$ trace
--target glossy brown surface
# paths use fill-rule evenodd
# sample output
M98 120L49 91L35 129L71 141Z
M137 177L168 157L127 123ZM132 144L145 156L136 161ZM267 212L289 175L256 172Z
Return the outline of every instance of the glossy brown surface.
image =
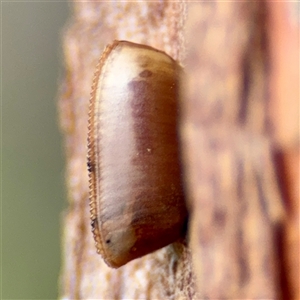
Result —
M177 131L178 107L178 84L180 69L174 60L164 53L147 46L121 41L116 41L106 48L101 58L95 75L90 106L88 146L88 164L90 180L90 198L92 227L97 249L109 266L119 267L134 259L156 250L178 239L183 234L187 215L184 200L179 159Z

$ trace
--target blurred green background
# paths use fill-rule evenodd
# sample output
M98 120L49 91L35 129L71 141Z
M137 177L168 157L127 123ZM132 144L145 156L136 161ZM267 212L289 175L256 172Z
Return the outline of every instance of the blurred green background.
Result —
M2 87L2 137L2 167L1 232L2 236L1 245L1 299L56 299L58 295L58 277L61 265L60 247L61 239L61 214L67 203L64 182L64 153L61 135L59 131L57 112L57 93L60 80L63 76L61 41L63 27L67 22L70 12L67 2L9 2L1 2L2 39L2 59L1 63Z

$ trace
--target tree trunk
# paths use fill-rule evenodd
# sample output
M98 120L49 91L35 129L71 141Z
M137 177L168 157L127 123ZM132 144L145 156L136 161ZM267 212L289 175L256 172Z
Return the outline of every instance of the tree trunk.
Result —
M298 189L299 181L299 117L298 113L299 99L299 25L295 3L255 2L209 2L189 3L185 1L143 2L123 2L74 2L73 18L67 28L64 38L66 72L59 101L60 122L65 138L67 165L66 177L68 189L69 207L63 218L63 265L60 281L62 298L73 299L243 299L250 298L279 299L299 299L298 277L299 223ZM146 44L167 52L185 68L185 76L181 88L181 116L180 121L181 147L186 187L187 202L190 217L187 238L127 264L119 269L109 269L96 252L90 226L87 169L86 165L88 105L93 75L99 58L105 46L116 39Z

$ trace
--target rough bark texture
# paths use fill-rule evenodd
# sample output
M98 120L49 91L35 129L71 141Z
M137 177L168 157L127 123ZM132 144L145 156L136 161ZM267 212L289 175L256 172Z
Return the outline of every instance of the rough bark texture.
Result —
M299 86L299 42L296 4L267 2L201 2L197 3L175 2L74 2L74 14L64 36L66 72L59 103L60 123L65 136L69 206L63 221L63 267L60 280L62 298L71 299L252 299L299 299L299 209L298 200L299 130L298 126ZM180 241L128 264L117 270L108 268L96 252L90 228L86 152L88 102L94 70L103 48L114 39L122 39L150 45L164 51L180 62L185 68L186 77L182 85L181 96L181 126L182 148L190 220L187 241Z

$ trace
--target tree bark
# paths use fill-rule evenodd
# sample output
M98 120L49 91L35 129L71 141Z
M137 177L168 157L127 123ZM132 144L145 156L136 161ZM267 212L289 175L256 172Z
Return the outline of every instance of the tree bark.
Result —
M299 71L299 24L295 4L286 2L208 2L190 3L183 0L176 2L74 2L73 17L64 34L65 79L62 85L59 102L60 122L65 140L67 164L66 171L69 205L63 219L63 265L60 281L61 297L69 299L239 299L266 298L299 299L299 293L299 209L298 202L299 188ZM117 270L107 267L95 250L89 217L88 180L86 161L88 104L94 70L104 47L115 39L147 44L164 51L170 55L185 68L185 76L181 88L181 116L180 121L181 147L190 220L186 238L146 256L131 262Z

